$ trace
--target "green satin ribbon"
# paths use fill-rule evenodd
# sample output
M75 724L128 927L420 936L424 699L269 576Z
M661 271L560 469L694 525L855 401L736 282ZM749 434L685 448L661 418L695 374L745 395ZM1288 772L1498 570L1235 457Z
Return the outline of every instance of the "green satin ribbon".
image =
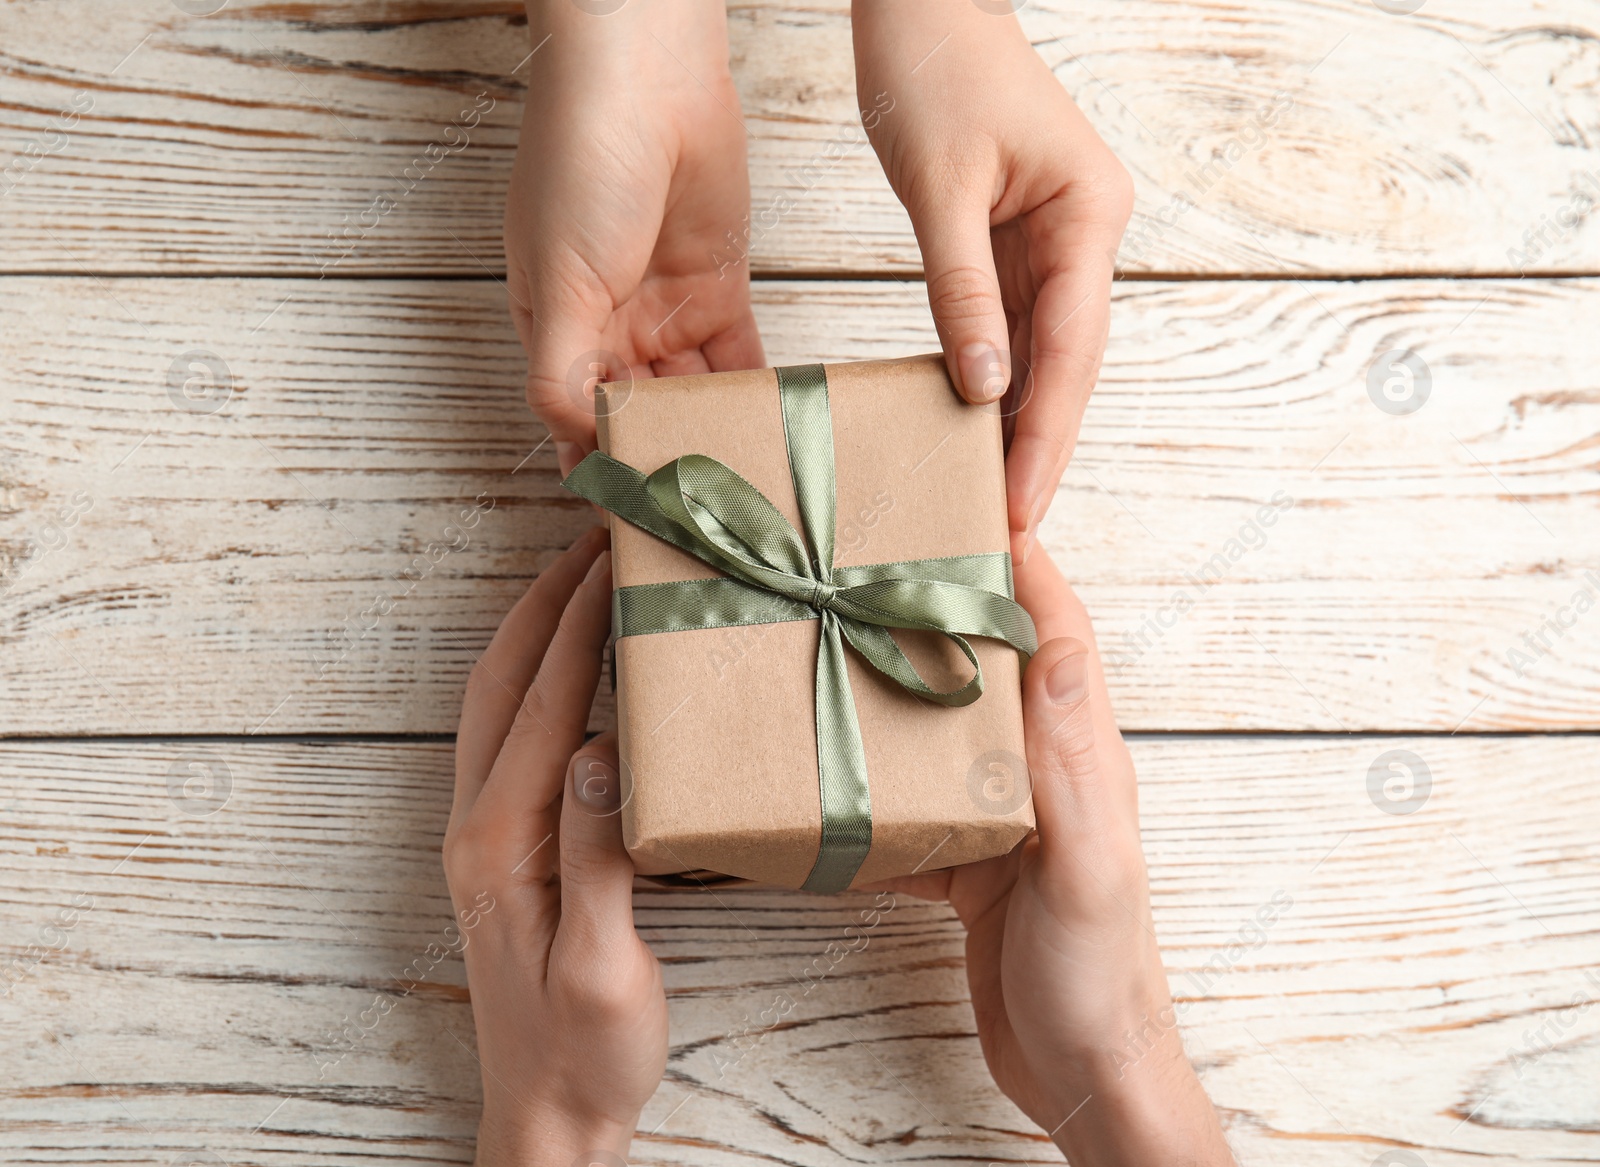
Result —
M683 455L648 476L598 451L588 455L562 484L568 489L726 573L720 578L621 587L613 593L614 632L622 636L816 619L822 623L816 670L816 728L822 823L821 848L804 890L829 893L847 889L871 847L871 806L865 757L845 660L845 641L885 675L916 695L947 706L966 706L982 696L983 674L968 635L1004 640L1026 657L1036 650L1036 633L1029 615L1014 601L1009 554L997 553L834 568L836 489L831 418L824 367L813 365L776 369L791 473L806 540L764 495L727 466L703 455ZM929 686L894 641L890 627L943 633L960 649L974 668L972 679L947 692Z

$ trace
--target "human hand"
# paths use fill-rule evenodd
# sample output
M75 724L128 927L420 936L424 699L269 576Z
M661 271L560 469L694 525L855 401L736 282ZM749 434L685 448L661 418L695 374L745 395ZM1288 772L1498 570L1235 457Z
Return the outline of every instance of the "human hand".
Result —
M464 952L485 1094L476 1162L567 1166L581 1153L603 1150L625 1155L641 1109L659 1083L667 1057L667 1011L660 968L632 925L632 866L621 841L619 760L611 734L583 743L610 625L611 571L603 527L590 530L539 577L506 618L469 677L457 738L455 797L443 847L447 880L467 941Z
M595 447L594 382L760 367L766 363L750 305L748 265L717 260L747 227L749 207L746 135L729 69L723 0L679 0L672 4L627 4L606 16L593 15L573 0L528 0L532 70L507 203L505 240L511 313L529 360L527 399L554 438L563 475Z
M1041 646L1024 679L1025 735L1038 833L1005 857L888 882L890 889L950 903L967 929L967 969L978 1033L988 1066L1001 1089L1080 1167L1162 1164L1232 1165L1215 1113L1184 1054L1151 919L1147 876L1139 838L1136 781L1130 757L1111 713L1102 668L1086 612L1046 554L1039 553L1016 572L1017 596L1037 624Z
M951 376L968 401L987 402L1006 394L1008 513L1018 563L1034 547L1037 527L1068 463L1106 344L1115 253L1132 209L1132 181L1024 36L1013 14L990 15L973 0L853 0L853 22L859 105L875 113L863 121L891 185L908 211L921 249L930 304Z

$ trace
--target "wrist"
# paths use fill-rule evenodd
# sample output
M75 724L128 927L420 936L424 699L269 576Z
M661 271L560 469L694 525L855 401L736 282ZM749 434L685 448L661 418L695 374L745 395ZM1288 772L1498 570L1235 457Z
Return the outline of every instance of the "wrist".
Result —
M636 1125L598 1117L588 1118L564 1114L549 1114L530 1107L497 1108L486 1104L479 1126L475 1163L483 1167L590 1167L591 1163L607 1164L610 1155L625 1161Z
M1170 1004L1157 1016L1153 1015L1114 1041L1085 1050L1065 1061L1072 1069L1060 1076L1055 1091L1057 1117L1045 1120L1048 1134L1071 1163L1085 1167L1121 1167L1152 1162L1212 1166L1233 1163L1213 1107L1183 1049L1174 1008Z

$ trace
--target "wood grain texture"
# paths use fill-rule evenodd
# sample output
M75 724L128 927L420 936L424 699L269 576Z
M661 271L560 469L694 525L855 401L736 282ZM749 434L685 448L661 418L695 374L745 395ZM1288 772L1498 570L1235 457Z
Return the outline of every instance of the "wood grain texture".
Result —
M451 915L437 856L452 782L448 744L186 741L10 743L0 747L3 958L26 965L1 1003L8 1068L0 1094L0 1143L9 1162L167 1163L205 1149L231 1164L469 1162L478 1098L472 1022L459 958L446 959L419 981L400 972L442 940ZM1593 1163L1600 1155L1600 1009L1600 983L1600 870L1593 861L1600 806L1593 738L1279 738L1135 739L1157 926L1188 1045L1244 1164L1365 1165L1386 1148L1409 1148L1429 1166ZM946 909L902 898L806 993L798 988L871 897L818 898L777 891L637 891L637 923L664 964L672 1016L669 1073L644 1115L633 1162L658 1165L1060 1162L1038 1133L991 1085L973 1032L958 926ZM1414 814L1381 814L1368 794L1368 768L1391 749L1414 750L1430 769L1431 791ZM395 1003L342 1058L335 1033L384 993ZM763 1032L758 1015L784 989L800 999L786 1024ZM173 771L214 779L182 806L172 797ZM1270 903L1277 919L1251 930Z
M524 365L496 284L438 282L12 278L0 282L0 311L16 323L0 391L7 427L0 441L0 730L10 733L451 732L466 670L526 581L589 522L587 509L559 488L553 454L519 398ZM1132 729L1552 729L1600 727L1600 611L1572 600L1600 587L1600 341L1590 324L1600 304L1595 281L1389 282L1312 284L1238 282L1119 285L1107 363L1077 455L1043 528L1043 542L1073 578L1096 618L1120 717ZM898 356L935 346L920 283L762 283L758 311L774 363ZM1425 406L1408 416L1386 414L1367 393L1375 356L1403 348L1423 356L1432 382ZM889 496L912 467L884 467ZM848 533L869 555L872 530Z
M1394 16L1367 0L1266 0L1246 18L1219 0L1034 0L1021 11L1027 34L1137 181L1139 211L1119 259L1127 270L1183 273L1597 273L1600 254L1589 218L1600 195L1600 16L1587 0L1467 1ZM331 270L344 274L480 274L483 264L501 271L501 217L524 85L539 82L518 0L307 3L237 0L209 16L190 16L168 0L9 0L0 9L0 271L313 273L346 248L344 229L415 164L481 94L495 105L468 133L471 145L417 171L423 175ZM731 47L750 143L754 208L794 203L753 245L759 273L918 270L916 240L859 128L846 0L751 0L730 6ZM906 53L921 56L941 43L938 27L909 36Z

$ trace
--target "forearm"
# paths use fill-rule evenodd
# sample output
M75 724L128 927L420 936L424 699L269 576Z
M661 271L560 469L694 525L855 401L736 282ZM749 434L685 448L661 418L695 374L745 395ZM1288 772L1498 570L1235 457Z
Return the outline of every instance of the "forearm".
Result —
M1024 36L1009 0L852 0L852 28L858 50L864 45L891 47L898 43L900 52L909 55L908 69L950 33L954 39L966 33L990 33L1001 28L1018 37ZM927 44L907 42L907 34L916 29L927 36Z
M529 22L530 47L542 52L553 49L560 53L591 45L608 45L619 49L635 43L649 43L656 34L676 47L690 43L700 57L702 47L726 59L726 14L723 0L629 0L619 5L619 0L524 0ZM669 36L667 30L687 30L693 33L692 39L681 34Z
M530 60L521 75L527 79L523 136L528 136L530 119L545 145L563 141L563 133L591 134L602 109L607 126L624 137L642 122L651 128L673 119L650 115L651 108L691 109L716 99L724 108L715 111L719 118L738 103L730 72L724 0L634 0L610 13L600 0L561 0L527 0ZM676 154L684 144L659 137L659 144ZM549 148L556 157L580 148L576 145Z

